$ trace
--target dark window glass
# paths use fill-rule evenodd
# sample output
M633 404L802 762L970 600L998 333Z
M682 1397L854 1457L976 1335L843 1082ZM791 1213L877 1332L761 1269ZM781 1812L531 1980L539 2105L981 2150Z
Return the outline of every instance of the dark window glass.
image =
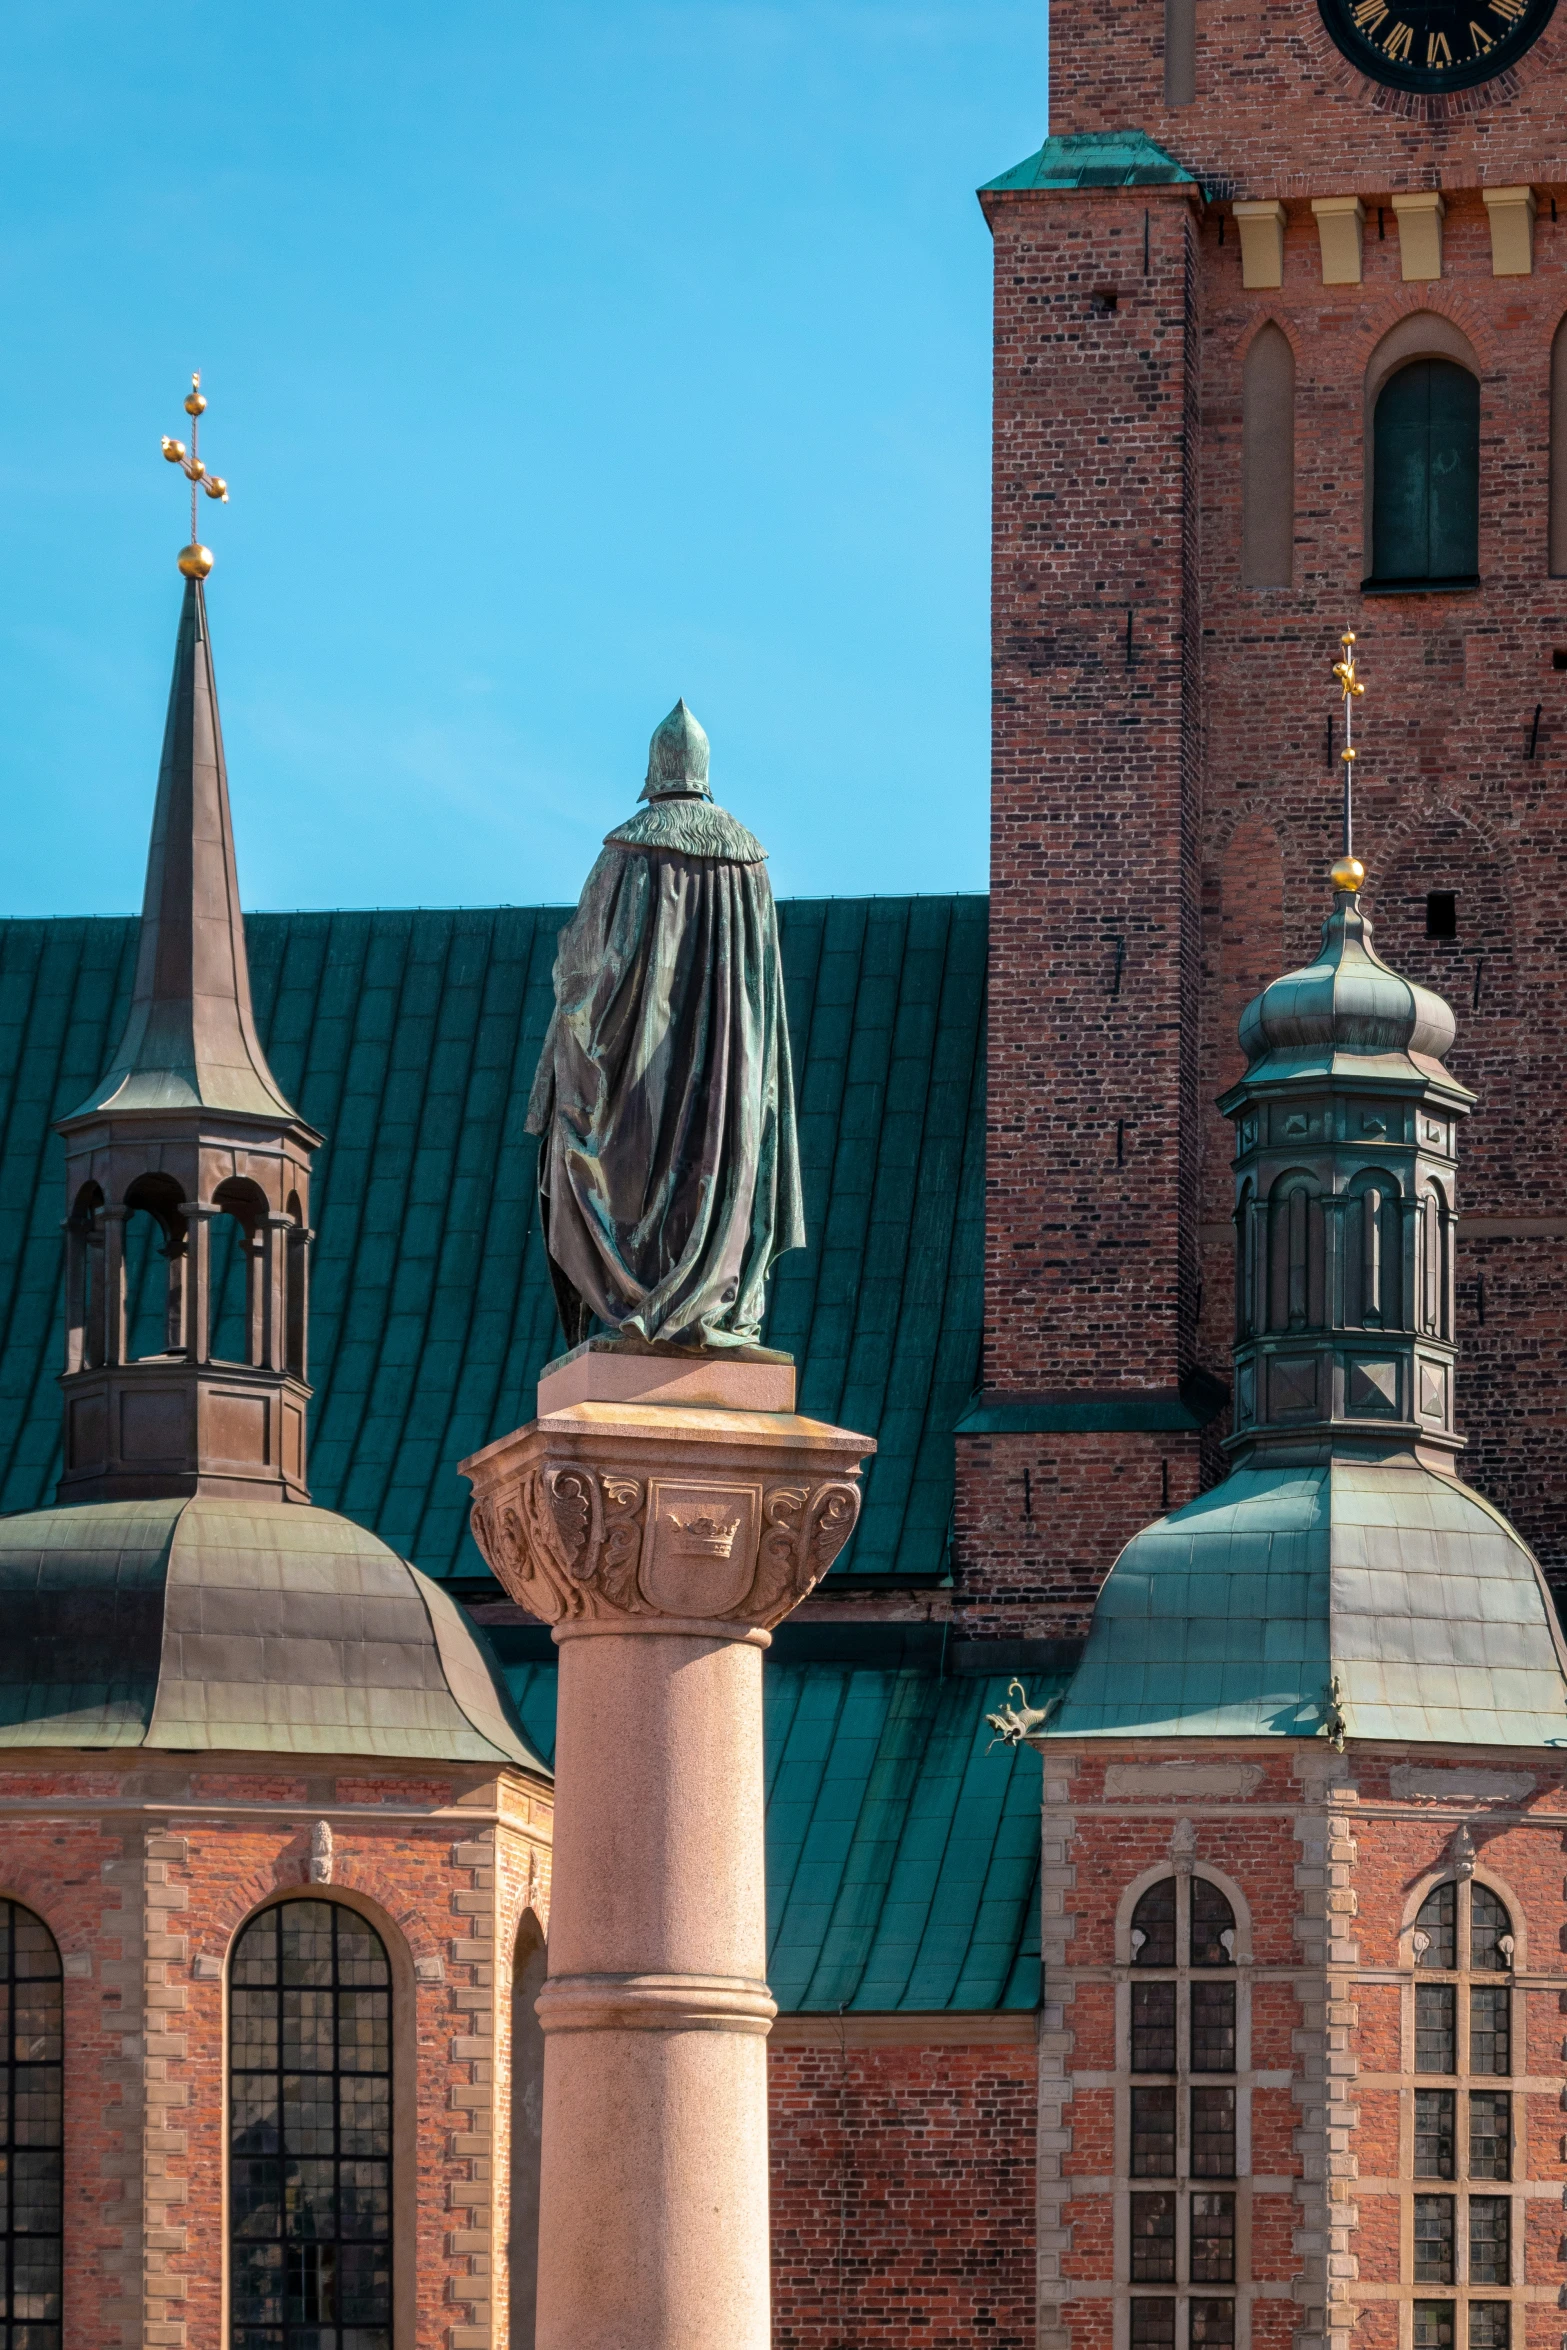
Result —
M1236 1986L1232 1981L1194 1980L1191 1985L1191 2046L1190 2063L1192 2072L1234 2072L1236 2061Z
M1227 2284L1235 2282L1235 2197L1231 2194L1197 2193L1191 2196L1190 2274L1192 2283Z
M1448 1983L1416 1983L1416 2043L1415 2068L1417 2072L1450 2074L1456 2071L1456 1986Z
M1131 1930L1134 1963L1150 1967L1171 1967L1175 1966L1176 1886L1173 1877L1159 1881L1142 1895L1134 1909Z
M1426 906L1426 934L1429 938L1452 939L1457 937L1457 916L1456 893L1449 891L1435 891L1427 893Z
M231 2295L234 2350L389 2350L391 2321L390 2164L390 1976L384 1945L366 1921L336 1903L298 1900L265 1911L248 1926L235 1947L230 1994L231 2136Z
M1173 2298L1149 2298L1133 2297L1131 2304L1131 2350L1173 2350L1175 2338L1175 2321L1176 2305Z
M1453 2178L1455 2171L1455 2093L1451 2090L1420 2089L1415 2092L1414 2168L1416 2177Z
M1454 2197L1423 2195L1414 2199L1414 2278L1417 2283L1452 2283L1454 2279Z
M1479 438L1479 384L1473 375L1449 359L1422 359L1394 373L1378 395L1374 415L1373 548L1376 580L1380 583L1474 580L1478 572Z
M1233 2089L1196 2087L1191 2090L1191 2175L1195 2178L1232 2178L1235 2174L1235 2093Z
M1193 2298L1189 2307L1191 2350L1231 2350L1234 2342L1234 2301L1229 2299L1205 2299Z
M1176 2071L1176 1983L1172 1981L1133 1982L1132 1987L1132 2038L1131 2069L1136 2073Z
M1447 2301L1417 2301L1414 2305L1414 2325L1413 2332L1414 2350L1454 2350L1454 2304Z
M1471 1885L1471 1965L1477 1971L1508 1971L1512 1957L1512 1934L1510 1917L1500 1900L1485 1886ZM1505 1938L1508 1948L1501 1948Z
M1416 1942L1416 1963L1421 1967L1440 1970L1453 1970L1457 1964L1456 1907L1457 1886L1451 1881L1439 1885L1428 1895L1417 1915L1415 1934L1427 1938L1423 1949Z
M1471 2302L1468 2314L1468 2350L1508 2350L1510 2338L1510 2309L1506 2302Z
M1175 2173L1175 2152L1176 2092L1173 2087L1144 2087L1131 2090L1132 2158L1131 2175L1143 2177L1172 2177Z
M62 2271L62 1972L58 1949L44 1922L16 1903L0 1900L0 2227L0 2340L15 2350L59 2350Z
M1510 2073L1510 1993L1507 1983L1475 1983L1470 1988L1470 2033L1469 2070L1476 2074L1504 2075Z
M1479 2196L1471 2198L1469 2208L1470 2285L1508 2285L1510 2281L1510 2198Z
M1226 1897L1209 1880L1194 1877L1191 1885L1190 1908L1190 1964L1195 1967L1232 1966L1235 1962L1235 1928L1233 1911Z
M1176 2214L1175 2197L1165 2194L1134 2194L1131 2198L1131 2276L1133 2283L1173 2283L1175 2279L1175 2238Z
M1469 2097L1469 2169L1472 2179L1510 2179L1511 2097L1509 2092L1473 2091Z

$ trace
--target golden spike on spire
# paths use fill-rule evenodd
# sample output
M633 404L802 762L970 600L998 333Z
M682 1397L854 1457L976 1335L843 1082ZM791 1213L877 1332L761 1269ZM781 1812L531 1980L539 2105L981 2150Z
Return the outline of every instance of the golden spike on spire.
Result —
M205 579L215 563L211 550L199 543L197 528L197 490L204 490L211 499L228 503L228 486L223 477L209 473L199 454L200 419L208 404L200 386L200 371L192 374L191 389L183 404L192 424L189 450L180 440L164 435L160 444L165 461L180 465L191 485L191 536L189 544L182 548L177 559L180 571L189 578Z
M1344 777L1342 854L1332 867L1330 877L1336 892L1355 894L1365 882L1365 868L1353 852L1353 774L1357 752L1353 742L1353 704L1366 690L1357 673L1354 632L1349 631L1340 638L1344 658L1334 664L1333 673L1340 686L1345 718L1345 745L1340 755Z

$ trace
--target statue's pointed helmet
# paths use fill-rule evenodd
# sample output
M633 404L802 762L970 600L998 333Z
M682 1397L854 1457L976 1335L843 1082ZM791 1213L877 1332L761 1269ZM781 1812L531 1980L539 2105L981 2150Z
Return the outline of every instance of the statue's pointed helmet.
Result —
M641 798L649 801L670 795L712 797L708 780L710 751L708 736L681 698L651 736L647 774Z

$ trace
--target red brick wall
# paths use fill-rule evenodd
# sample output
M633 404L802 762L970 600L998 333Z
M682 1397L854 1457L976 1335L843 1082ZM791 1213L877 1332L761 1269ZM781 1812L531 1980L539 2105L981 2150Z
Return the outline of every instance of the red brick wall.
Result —
M495 2039L496 1947L509 1993L509 1950L524 1899L547 1897L549 1790L507 1778L496 1823L497 1782L470 1769L456 1779L399 1781L395 1772L295 1781L241 1766L187 1776L174 1769L0 1772L0 1890L45 1919L65 1965L65 2350L104 2350L115 2343L221 2350L224 2143L224 1961L245 1919L280 1893L309 1893L310 1826L319 1813L334 1824L332 1882L321 1894L362 1907L387 1940L394 1974L394 2135L405 2164L397 2223L399 2302L420 2350L486 2350L506 2329L504 2258L493 2223L504 2214L505 2133L492 2134L492 2110L505 2104L507 2039Z
M769 2052L775 2350L907 2350L968 2350L978 2340L1002 2350L1033 2350L1035 2339L1034 2235L1036 2064L1033 2046L777 2046Z
M1194 1363L1228 1380L1233 1290L1228 1131L1210 1105L1236 1069L1236 1014L1267 976L1311 957L1326 908L1338 802L1325 739L1338 633L1355 625L1365 678L1358 838L1378 944L1395 966L1447 995L1459 1019L1452 1071L1481 1097L1461 1144L1459 1423L1470 1439L1464 1469L1567 1582L1567 1218L1558 1195L1555 1136L1567 1083L1558 1006L1567 896L1562 762L1567 761L1567 582L1546 576L1550 345L1567 307L1567 34L1548 32L1511 81L1465 100L1408 106L1359 82L1329 43L1311 3L1264 11L1221 0L1199 10L1198 103L1171 111L1162 102L1162 10L1150 0L1066 0L1052 15L1052 131L1142 126L1204 181L1208 199L1157 188L987 196L995 247L994 764L986 1394L1168 1388ZM1468 336L1482 381L1482 588L1475 594L1362 598L1364 381L1372 353L1400 318L1433 311ZM1143 1510L1150 1470L1172 1447L1129 1434L1126 1476L1107 1483L1098 1446L997 1439L960 1470L957 1554L978 1627L1068 1633ZM1266 592L1240 586L1241 369L1249 338L1269 318L1289 337L1296 359L1296 585ZM1434 184L1445 191L1444 276L1434 285L1403 282L1392 192ZM1283 287L1245 291L1230 196L1283 196L1288 206ZM1367 206L1364 284L1324 286L1310 196L1359 192ZM1483 183L1537 187L1534 275L1495 279ZM1008 1497L1052 1453L1060 1538L1023 1529ZM1459 891L1459 940L1425 940L1425 897L1434 888ZM1202 1475L1221 1474L1220 1421L1202 1451ZM1544 705L1536 758L1525 757L1535 706Z

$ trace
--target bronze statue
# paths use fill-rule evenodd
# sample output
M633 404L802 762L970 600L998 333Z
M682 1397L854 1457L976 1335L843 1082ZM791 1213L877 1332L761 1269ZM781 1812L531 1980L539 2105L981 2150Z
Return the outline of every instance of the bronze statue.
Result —
M568 1347L586 1340L594 1321L632 1340L730 1349L759 1343L767 1274L776 1256L805 1242L790 1054L775 908L760 843L710 797L708 737L681 699L653 735L640 812L610 833L560 941L554 969L555 1006L529 1104L528 1130L541 1136L538 1183L544 1237Z

